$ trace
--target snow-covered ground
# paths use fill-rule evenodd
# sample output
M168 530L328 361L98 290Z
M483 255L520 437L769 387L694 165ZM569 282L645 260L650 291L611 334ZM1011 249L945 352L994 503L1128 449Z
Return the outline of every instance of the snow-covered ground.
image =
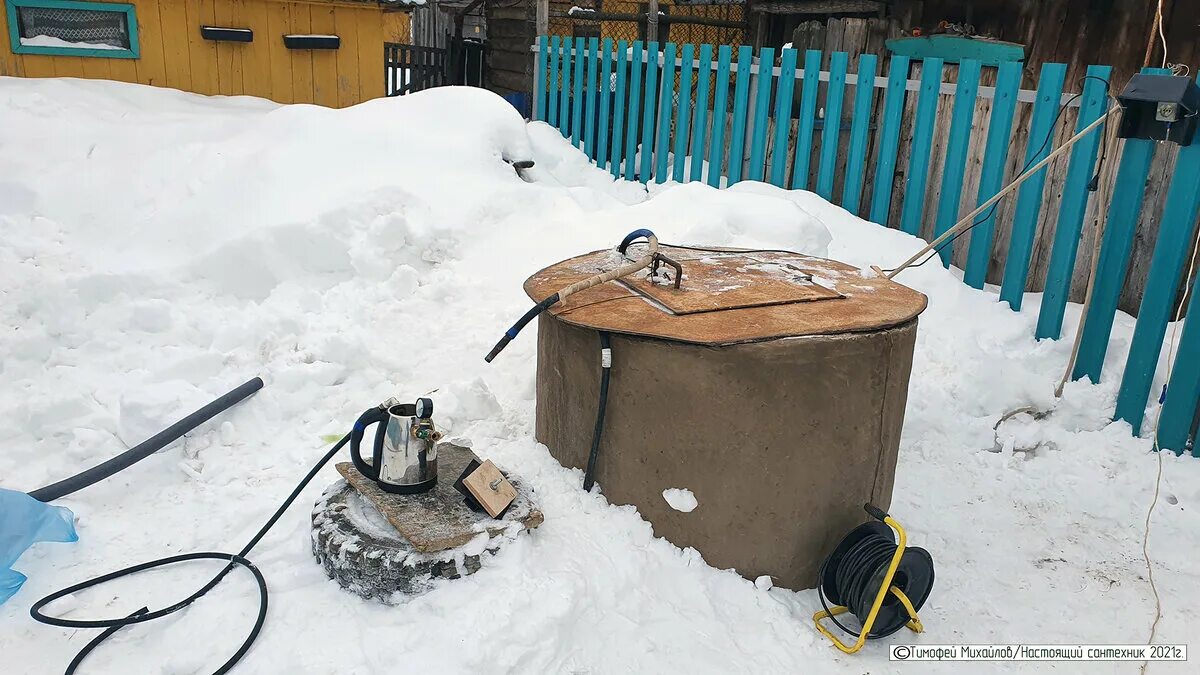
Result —
M844 657L812 628L815 594L757 585L656 537L636 511L580 491L581 472L562 468L532 439L535 335L529 330L490 366L481 357L528 303L520 287L527 274L570 255L613 245L633 227L651 226L665 241L790 248L862 265L895 265L918 248L919 240L860 220L812 195L749 182L721 192L699 184L653 188L611 180L544 124L525 124L503 100L480 90L444 88L338 111L243 98L211 98L111 82L0 79L0 485L31 490L110 456L247 378L262 374L268 385L253 398L134 468L60 502L78 514L79 543L36 545L15 565L31 579L0 611L0 652L5 673L57 673L94 634L37 625L26 612L36 597L85 578L175 551L238 549L325 448L322 436L343 433L360 411L394 394L406 400L435 390L441 425L535 486L547 520L479 573L393 608L365 602L329 582L309 552L309 506L336 475L330 466L252 554L273 592L265 630L237 673L511 672L644 673L958 672L957 665L889 663L890 643L1141 643L1155 613L1142 555L1143 526L1160 461L1124 424L1108 422L1133 320L1120 315L1102 384L1074 383L1046 420L1015 419L1000 434L1032 452L994 451L992 426L1003 412L1025 404L1048 408L1071 345L1032 340L1037 301L1018 314L932 263L899 278L931 298L920 327L892 511L937 561L937 582L922 615L925 635L900 634ZM208 673L226 659L250 627L257 594L239 571L191 610L116 634L82 669L91 673ZM1200 462L1164 455L1162 489L1149 546L1164 612L1157 641L1187 643L1200 616L1200 582L1194 563L1200 529ZM72 617L115 616L177 600L212 573L215 565L198 564L120 582L53 608ZM1048 664L972 664L977 671L1052 669ZM536 159L525 183L503 159ZM1134 673L1136 663L1101 663L1088 672ZM1187 672L1187 664L1155 664L1150 673ZM1064 334L1073 332L1079 307L1071 307Z

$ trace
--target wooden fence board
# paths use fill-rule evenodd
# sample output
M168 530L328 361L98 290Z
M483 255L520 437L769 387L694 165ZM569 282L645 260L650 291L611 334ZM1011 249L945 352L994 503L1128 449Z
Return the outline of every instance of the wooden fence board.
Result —
M603 169L608 167L608 144L610 133L609 123L612 103L610 99L612 58L613 43L611 38L605 38L602 44L600 55L601 63L599 89L599 114L597 147L595 155L598 166Z
M925 199L934 126L937 114L943 62L941 58L926 58L922 63L921 86L918 103L910 163L904 194L900 229L911 234L918 234L920 230Z
M1135 435L1139 433L1151 384L1157 368L1181 275L1185 272L1200 206L1200 141L1195 141L1189 146L1181 150L1170 185L1146 286L1146 294L1141 305L1125 368L1116 406L1116 418L1130 422Z
M979 61L966 59L959 64L957 79L958 89L955 95L953 111L937 209L933 237L939 237L958 220L968 152L970 145L973 115L975 110L981 69ZM950 266L952 247L943 246L938 251L944 266Z
M731 54L731 49L729 45L721 45L718 50L718 63L716 79L714 90L714 105L712 115L712 129L709 153L708 184L714 187L720 187L720 183L723 166L724 150L724 132L727 103Z
M1196 276L1187 310L1187 319L1180 334L1171 378L1160 414L1157 442L1158 447L1180 453L1184 450L1197 410L1200 406L1200 275ZM1193 457L1200 457L1200 442L1192 450Z
M616 179L621 176L624 153L623 132L625 127L624 112L628 106L626 99L626 81L628 50L627 41L621 40L617 42L616 61L616 84L613 102L613 132L610 162L610 171Z
M834 181L837 166L839 139L842 122L842 113L849 54L845 52L834 52L830 57L829 83L827 91L825 111L825 123L822 134L821 157L819 166L816 192L825 199L831 201L833 197Z
M629 92L626 107L628 111L624 152L624 179L633 180L635 176L635 166L639 115L641 96L641 79L643 68L643 61L645 54L642 41L635 41L632 46L633 51L629 63Z
M760 50L759 62L760 66L756 82L756 90L748 180L761 181L765 174L767 134L773 81L772 77L775 60L775 50L770 47L765 47Z
M672 64L664 67L658 111L658 128L655 140L655 181L663 184L668 178L668 152L671 129L671 115L674 92L675 77L673 65L676 59L676 44L668 43L664 50L664 64Z
M901 127L900 122L905 100L909 61L908 57L896 56L890 60L887 90L882 117L879 122L881 137L876 158L875 180L872 198L869 220L886 226L892 198L897 152L899 147Z
M561 46L559 36L552 36L550 42L550 49L548 77L548 113L547 122L552 126L562 128L558 126L559 99L560 62Z
M584 68L586 59L584 38L580 37L574 40L574 69L572 78L573 92L571 103L571 114L570 131L572 145L579 148L582 131L582 112Z
M1044 168L1025 181L1018 190L1018 196L1013 218L1010 241L1000 295L1001 300L1007 302L1013 310L1020 310L1024 296L1030 260L1047 173ZM1060 102L1066 71L1065 64L1047 63L1042 66L1038 87L1038 99L1033 112L1024 164L1018 175L1050 154L1055 123L1062 108Z
M798 125L798 133L793 162L793 169L791 185L792 189L808 189L818 93L818 88L822 59L822 52L815 50L807 50L805 54L804 77Z
M999 192L1002 186L1007 155L1021 77L1021 65L1017 63L1004 63L999 69L990 120L985 153L979 183L977 204L983 203ZM986 277L990 257L995 218L994 209L980 215L971 229L968 258L964 274L964 282L975 288L982 288Z
M599 42L598 38L593 37L588 40L586 53L587 67L585 90L586 101L584 123L583 146L586 152L594 161L598 156L596 150L596 114L598 90L597 81Z
M877 57L873 54L862 54L858 61L854 109L841 206L858 216L865 174L865 165L874 97L874 88L873 83L877 67Z
M797 49L783 49L781 53L780 75L777 84L775 121L771 167L770 182L779 187L786 187L789 155L788 151L789 145L791 111L795 86L795 72L798 55Z
M708 99L711 78L712 54L712 44L702 44L699 55L699 67L697 74L695 117L692 127L692 138L691 147L692 159L687 180L703 181L704 179L702 172L705 155L705 138L707 133Z
M546 101L547 93L546 80L548 75L547 70L549 43L548 36L543 35L538 38L539 48L536 56L538 76L535 80L535 104L533 115L533 120L546 121L547 105Z
M1096 266L1092 300L1084 323L1078 358L1071 377L1077 380L1087 376L1094 383L1099 383L1110 337L1120 290L1126 275L1134 230L1143 201L1146 181L1155 149L1155 141L1129 139L1125 141L1117 176L1117 184L1125 187L1114 192L1107 215L1099 259Z
M677 122L672 171L672 179L677 182L683 182L685 178L685 166L690 136L691 109L693 76L695 61L694 45L689 43L682 46L680 82L678 104L676 115ZM706 105L706 101L699 101L700 105Z
M732 122L730 137L729 164L727 173L728 185L741 181L744 161L744 147L746 132L749 86L752 79L751 66L753 59L753 52L751 46L743 45L738 49L738 61Z
M649 181L653 165L653 159L655 123L655 115L658 103L658 75L660 68L658 62L658 44L655 40L647 43L647 56L645 63L643 115L640 142L640 151L638 173L639 180L644 183Z
M1063 189L1058 220L1054 235L1053 247L1050 257L1035 336L1039 339L1048 338L1056 339L1060 336L1065 307L1069 297L1073 270L1076 260L1083 223L1090 195L1089 184L1092 178L1100 145L1103 140L1101 131L1097 130L1073 147ZM1088 69L1089 79L1085 81L1076 133L1095 121L1106 110L1108 103L1106 83L1111 73L1111 66L1093 66Z

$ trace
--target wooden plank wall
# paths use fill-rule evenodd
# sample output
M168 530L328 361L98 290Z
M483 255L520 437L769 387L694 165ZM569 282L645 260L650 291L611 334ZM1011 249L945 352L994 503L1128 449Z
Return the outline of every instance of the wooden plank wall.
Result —
M487 71L487 88L502 95L518 93L527 94L533 91L533 55L529 50L534 41L534 3L523 0L490 0L486 5L486 19L488 28L486 57Z
M300 0L282 2L275 0L128 0L136 6L141 53L138 60L12 54L7 44L0 51L0 75L108 79L181 89L209 95L253 95L285 103L313 103L331 107L344 107L384 95L383 42L409 42L409 18L406 12L385 12L374 3ZM342 40L339 50L287 50L281 36L293 33L337 34ZM251 28L255 34L251 43L213 42L200 38L200 25ZM0 39L8 41L5 12L0 12Z

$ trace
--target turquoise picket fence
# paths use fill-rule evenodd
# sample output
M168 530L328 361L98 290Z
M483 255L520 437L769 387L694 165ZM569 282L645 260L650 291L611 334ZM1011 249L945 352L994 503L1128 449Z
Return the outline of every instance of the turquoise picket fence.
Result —
M1050 153L1063 110L1071 107L1075 130L1083 129L1107 110L1111 67L1090 66L1078 94L1064 93L1068 66L1051 62L1041 67L1036 91L1021 90L1022 63L999 65L992 87L981 84L982 64L968 59L958 63L954 82L944 82L942 60L892 56L883 75L876 55L859 55L852 73L848 54L743 47L684 45L541 36L535 46L534 119L548 122L613 176L642 182L703 181L717 187L745 180L763 180L783 188L810 190L870 221L928 237L942 234L962 216L969 156L975 156L974 205L988 200L1016 175L1011 168L1030 167ZM1161 402L1156 446L1181 453L1188 444L1200 410L1200 274L1191 293L1168 384L1162 392L1150 392L1191 249L1200 207L1200 139L1178 153L1162 207L1161 219L1114 414L1140 434L1150 396ZM1029 283L1031 253L1041 237L1051 237L1036 338L1059 339L1102 143L1101 133L1093 133L1072 148L1064 172L1047 192L1045 169L1020 186L1006 215L1007 239L998 298L1018 311ZM1158 142L1130 140L1121 143L1114 187L1105 217L1091 307L1085 321L1073 378L1101 379L1120 294L1128 273L1135 230L1146 206L1146 188ZM964 284L983 289L996 244L997 214L993 208L969 231L962 265ZM1023 157L1010 160L1019 105L1030 106ZM986 128L979 122L981 105L987 105ZM950 249L943 249L941 263L950 265ZM898 161L904 160L903 179L898 181ZM1044 208L1053 199L1053 219ZM1200 443L1191 452L1200 458Z

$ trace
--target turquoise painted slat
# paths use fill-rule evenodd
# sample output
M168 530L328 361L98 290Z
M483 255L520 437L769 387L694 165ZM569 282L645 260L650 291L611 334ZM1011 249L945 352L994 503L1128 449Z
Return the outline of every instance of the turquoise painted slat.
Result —
M879 151L876 160L876 171L869 216L869 220L886 226L891 204L897 154L900 138L901 124L909 65L909 61L907 57L893 55L890 62L887 90L882 116L879 123L882 128Z
M549 53L549 38L545 35L538 37L537 71L538 75L535 83L536 95L536 105L533 118L538 121L545 121L547 113L547 64Z
M685 181L703 181L703 165L705 157L705 140L707 132L708 102L712 72L712 44L703 44L700 48L698 61L695 112L695 118L692 127L692 140L690 144L690 150L692 158Z
M598 38L593 37L588 40L587 53L586 109L584 123L584 135L583 140L585 151L589 157L594 160L598 159L595 146L596 140L596 116L597 94Z
M1187 315L1176 346L1176 356L1166 394L1166 398L1161 411L1158 432L1159 447L1180 453L1184 450L1196 410L1200 407L1200 275L1198 275L1191 292ZM1196 443L1191 454L1195 457L1200 457L1200 443Z
M575 147L579 147L582 133L582 120L583 86L585 59L585 39L580 37L575 39L574 46L574 58L573 91L571 125L571 142Z
M978 60L966 59L959 64L956 91L939 199L935 218L934 237L939 237L958 220L967 158L970 144L972 121L976 108L981 66ZM953 251L952 244L939 248L938 253L944 266L949 266Z
M637 142L639 114L638 114L641 91L641 78L645 53L641 42L635 40L629 66L630 71L629 94L627 103L628 115L626 131L625 147L624 176L626 180L633 180L636 172L635 161L635 153Z
M850 212L858 215L864 181L866 157L870 123L874 97L874 81L877 69L877 57L872 54L864 54L859 57L856 80L856 87L853 119L847 158L847 165L841 205Z
M729 166L727 171L729 185L740 182L745 159L744 152L746 129L749 85L752 79L753 50L748 46L740 46L738 54L737 75L735 87L735 95L730 137Z
M822 52L815 50L807 50L805 54L804 75L797 139L793 164L792 189L808 189L808 176L811 164L812 143L814 130L819 78L821 68Z
M921 230L932 145L944 61L939 58L926 58L922 64L922 71L909 165L902 200L900 230L917 236Z
M601 53L601 68L600 81L598 135L597 150L595 154L598 166L602 169L608 167L608 142L610 135L610 128L609 124L611 104L610 95L612 56L612 38L605 38L602 44Z
M569 137L571 78L571 68L573 47L571 40L563 40L560 98L559 103L559 131L565 137Z
M832 200L837 162L839 139L842 122L842 113L848 61L848 54L844 52L834 52L830 57L829 83L826 96L825 113L825 121L822 135L820 163L818 169L817 187L816 192L826 200Z
M798 55L797 50L788 48L781 51L781 59L780 74L776 89L775 130L773 143L770 182L781 188L786 187L789 159L788 146L794 89L795 71Z
M552 126L558 127L558 98L559 76L560 46L560 36L553 36L550 41L550 50L548 76L548 111L547 122Z
M1077 380L1086 377L1099 383L1119 297L1127 271L1134 231L1143 200L1146 182L1155 148L1155 141L1126 139L1103 234L1090 308L1085 320L1077 360L1072 377Z
M658 74L660 69L658 45L657 41L650 41L647 46L647 50L642 130L640 142L641 148L640 165L638 175L640 182L645 183L649 182L653 165L654 138L656 115L658 104Z
M658 114L658 128L655 139L655 181L663 184L668 178L668 153L671 124L672 105L674 97L674 64L676 60L676 45L668 42L664 49L664 63Z
M721 45L718 50L718 68L714 92L714 102L711 139L710 144L708 175L708 184L714 187L720 187L720 181L723 167L724 151L724 131L727 106L729 76L731 56L731 49L729 45Z
M759 71L756 81L756 92L752 132L752 140L748 176L749 180L762 181L765 171L765 154L768 122L769 118L775 50L769 47L765 47L760 50L759 59Z
M1134 435L1139 434L1147 400L1175 300L1180 278L1188 258L1200 202L1200 142L1195 142L1180 150L1168 191L1155 247L1117 401L1115 419L1122 419L1132 424Z
M684 182L685 159L688 151L689 127L691 116L691 95L695 56L693 44L686 44L682 46L680 83L676 121L673 169L672 178L677 182Z
M1063 191L1036 331L1036 339L1059 339L1066 304L1068 299L1083 222L1091 193L1088 188L1096 163L1099 147L1103 137L1102 126L1077 143L1072 149L1069 166L1063 185ZM1105 83L1109 80L1112 70L1111 66L1089 66L1084 84L1076 133L1095 121L1108 107Z
M613 133L609 168L614 177L620 177L622 172L623 150L624 112L627 106L626 97L626 80L628 49L627 41L621 40L617 42L616 63L616 86L613 102Z
M1001 301L1007 302L1014 311L1020 311L1028 275L1029 263L1037 227L1047 171L1043 168L1027 180L1018 191L1000 296ZM1031 166L1048 155L1053 143L1046 140L1054 132L1054 122L1060 109L1062 90L1067 68L1066 64L1046 63L1041 68L1036 102L1030 124L1029 139L1024 166Z
M1002 187L1013 120L1022 73L1022 63L1004 63L999 67L977 197L977 205L991 199ZM995 219L995 209L990 209L979 216L971 229L967 262L964 274L964 283L978 289L982 288L986 277L991 253Z

